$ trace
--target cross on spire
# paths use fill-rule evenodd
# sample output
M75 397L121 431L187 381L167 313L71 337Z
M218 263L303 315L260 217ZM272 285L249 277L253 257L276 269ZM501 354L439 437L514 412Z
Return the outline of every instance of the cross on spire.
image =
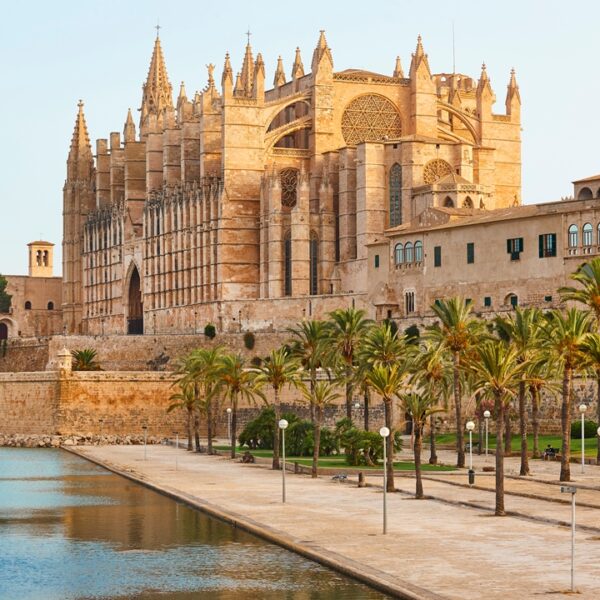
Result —
M159 35L159 31L161 27L158 20L157 21L157 25L153 28L155 28L157 32L157 36L156 36L158 39Z
M248 27L248 31L244 34L246 35L248 39L247 43L250 45L250 37L252 34L249 28Z

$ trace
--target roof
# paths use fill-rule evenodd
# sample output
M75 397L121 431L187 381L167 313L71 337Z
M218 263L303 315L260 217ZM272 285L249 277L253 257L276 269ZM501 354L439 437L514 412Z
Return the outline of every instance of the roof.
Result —
M34 241L27 244L29 246L35 245L39 245L54 246L55 244L51 242L40 240L36 241Z
M587 178L577 180L571 182L575 184L578 183L582 183L589 182L600 181L600 173L596 175L587 177Z
M337 72L335 74L359 75L375 77L381 77L392 78L388 75L387 75L370 71L361 69L355 69L352 68Z
M434 185L451 183L460 184L471 184L473 183L460 175L453 172L449 173L449 174L434 182L436 184Z

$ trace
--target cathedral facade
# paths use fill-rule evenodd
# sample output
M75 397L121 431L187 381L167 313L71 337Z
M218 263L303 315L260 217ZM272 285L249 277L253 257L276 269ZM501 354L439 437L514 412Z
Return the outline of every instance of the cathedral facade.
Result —
M182 83L175 103L160 41L156 39L143 94L137 128L130 110L122 133L111 133L109 139L98 139L93 155L81 101L67 163L67 177L64 188L63 313L67 333L191 333L211 322L223 331L282 329L304 317L323 317L331 309L352 304L375 316L382 283L371 273L380 256L371 249L390 240L421 215L448 211L481 213L521 205L520 95L513 71L509 77L504 114L493 112L495 97L484 65L478 80L458 73L432 74L420 37L406 74L398 57L389 76L354 68L335 72L332 52L322 31L307 70L297 48L289 74L278 58L272 86L267 90L265 65L260 52L255 58L249 43L237 74L227 53L218 87L210 64L205 88L189 98ZM395 300L393 313L401 312L402 300Z

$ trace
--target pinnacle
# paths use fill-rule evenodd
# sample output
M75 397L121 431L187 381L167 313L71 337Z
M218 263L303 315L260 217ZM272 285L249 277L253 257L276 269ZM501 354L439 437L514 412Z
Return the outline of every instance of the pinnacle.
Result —
M404 73L401 65L401 61L400 56L397 56L396 59L395 68L393 73L393 77L399 78L403 78L404 77Z
M78 103L78 113L76 119L70 148L69 157L70 161L72 159L76 160L82 157L91 158L92 154L90 141L87 126L83 109L84 105L83 101L80 99Z
M325 30L320 30L320 34L318 44L318 48L323 49L327 48L327 43L325 35Z
M295 53L295 57L292 69L292 79L296 79L304 76L304 69L301 57L300 49L301 48L297 47Z
M273 84L276 87L280 86L286 83L285 73L284 70L282 58L283 57L279 56L277 61L277 65L274 77Z
M146 82L143 87L143 95L142 104L146 103L149 112L158 115L165 108L173 106L172 97L172 87L169 81L159 36L155 41L153 52Z

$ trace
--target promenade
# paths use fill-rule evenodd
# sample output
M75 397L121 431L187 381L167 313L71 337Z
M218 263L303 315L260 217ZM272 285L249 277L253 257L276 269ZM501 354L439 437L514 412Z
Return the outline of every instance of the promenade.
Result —
M287 504L281 503L281 474L263 465L244 465L224 457L199 455L165 446L148 446L146 461L142 446L77 447L77 453L256 532L314 558L328 557L331 564L349 573L359 574L402 598L490 599L560 597L568 591L570 583L570 529L557 523L570 521L570 507L556 482L559 464L532 461L532 480L507 478L506 509L514 514L501 518L493 517L493 476L478 474L475 488L466 487L466 472L427 474L424 483L425 492L433 498L414 500L414 479L409 476L397 477L396 484L401 492L388 495L388 535L382 535L382 501L381 476L366 477L371 486L359 489L354 483L336 483L326 476L313 481L309 476L287 473ZM586 475L580 478L577 465L573 465L573 480L583 488L576 495L583 505L576 510L579 528L576 535L576 586L578 599L597 598L600 587L600 467L586 466ZM507 473L513 472L517 459L507 459ZM482 464L486 457L477 457L477 462Z

